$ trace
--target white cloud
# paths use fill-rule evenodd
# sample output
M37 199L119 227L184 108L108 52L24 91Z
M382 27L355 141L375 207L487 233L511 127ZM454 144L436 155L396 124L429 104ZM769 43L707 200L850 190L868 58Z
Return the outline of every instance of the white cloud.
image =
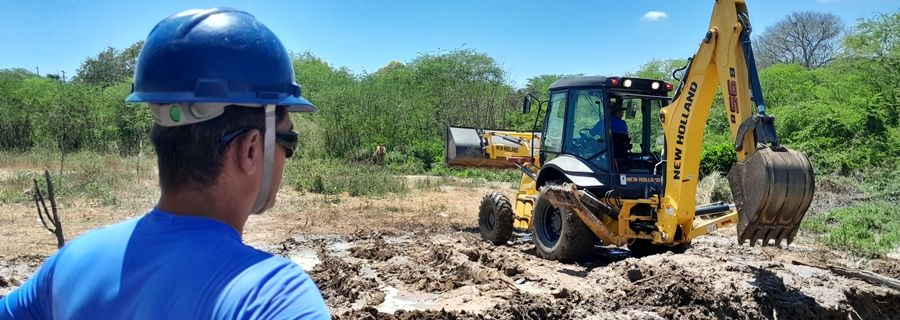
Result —
M649 12L645 13L641 19L643 21L658 21L666 19L668 16L668 14L664 12L660 11L647 11Z

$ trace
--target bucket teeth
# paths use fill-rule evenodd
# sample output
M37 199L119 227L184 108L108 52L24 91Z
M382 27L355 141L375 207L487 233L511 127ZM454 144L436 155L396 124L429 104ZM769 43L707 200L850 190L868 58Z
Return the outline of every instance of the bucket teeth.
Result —
M749 239L751 247L760 241L763 247L774 241L774 245L780 245L782 241L792 243L802 219L810 205L814 191L814 179L812 167L806 156L802 153L787 149L779 151L768 149L760 149L742 163L735 164L729 173L728 178L734 197L739 216L738 229L738 238L741 245Z

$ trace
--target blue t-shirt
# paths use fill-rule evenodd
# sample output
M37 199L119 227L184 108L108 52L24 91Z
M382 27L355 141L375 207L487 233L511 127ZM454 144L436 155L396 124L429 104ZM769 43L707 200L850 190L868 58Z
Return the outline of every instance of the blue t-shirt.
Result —
M320 319L330 319L327 308L314 282L299 266L287 259L254 249L242 243L240 236L235 229L219 221L206 218L175 215L155 209L146 215L90 232L69 243L48 259L36 273L20 287L0 302L0 319Z
M628 133L628 129L627 124L623 119L616 117L612 117L610 121L611 121L611 131L614 133Z

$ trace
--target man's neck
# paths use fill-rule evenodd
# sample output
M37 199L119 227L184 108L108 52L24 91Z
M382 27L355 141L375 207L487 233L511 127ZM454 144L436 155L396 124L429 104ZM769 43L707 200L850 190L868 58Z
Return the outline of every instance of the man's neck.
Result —
M187 189L189 190L163 191L157 205L160 210L173 214L179 215L205 217L220 221L234 228L238 233L242 235L244 226L250 214L237 212L235 204L220 195L210 195L216 192L206 190L202 191Z

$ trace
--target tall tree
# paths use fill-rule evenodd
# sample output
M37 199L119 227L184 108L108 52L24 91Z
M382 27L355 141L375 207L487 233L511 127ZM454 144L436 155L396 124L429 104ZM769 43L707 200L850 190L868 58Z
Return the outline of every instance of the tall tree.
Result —
M665 81L671 83L676 86L680 83L680 79L673 78L673 72L687 66L688 62L686 59L667 59L661 60L657 59L653 59L640 67L638 71L633 72L629 72L628 76L634 76L643 78L656 79ZM682 76L680 72L677 76Z
M540 75L528 78L524 89L526 93L531 94L542 99L547 99L549 94L549 87L552 83L561 79L570 77L581 76L581 74L575 74L571 75L565 74L547 74L543 75Z
M860 57L874 57L879 58L888 56L892 54L900 54L900 11L896 11L888 14L880 14L871 19L860 19L856 26L856 30L845 38L844 42L848 55Z
M96 56L87 58L78 69L74 80L80 82L87 84L103 86L109 86L129 79L133 76L137 57L144 42L140 41L123 50L117 50L111 47L107 47Z
M866 75L862 80L870 83L874 87L879 88L873 105L882 107L884 111L883 117L893 126L900 125L900 89L897 85L900 80L900 10L887 14L880 14L871 19L862 19L858 21L854 32L845 38L844 43L846 50L847 63L851 69L863 71Z
M807 11L793 13L764 31L754 42L754 52L758 63L763 67L779 63L793 64L798 63L808 69L820 67L832 61L835 57L840 48L841 35L844 31L844 24L836 14Z

